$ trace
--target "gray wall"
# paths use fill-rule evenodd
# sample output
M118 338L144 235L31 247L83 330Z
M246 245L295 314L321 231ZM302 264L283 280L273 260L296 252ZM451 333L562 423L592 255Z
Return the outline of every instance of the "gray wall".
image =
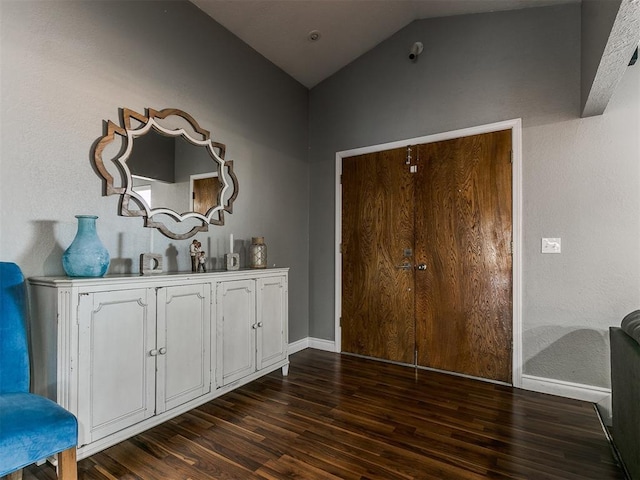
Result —
M144 114L144 108L179 108L191 114L216 140L227 145L226 159L233 160L241 189L232 215L226 215L226 225L197 236L209 256L219 260L227 250L230 232L247 247L252 236L264 236L268 245L269 265L290 266L290 341L308 336L308 201L309 169L307 157L308 91L187 1L39 1L0 1L0 91L2 100L0 118L0 260L18 262L27 276L62 274L61 255L76 234L75 214L88 213L99 215L98 233L112 256L111 272L137 271L140 252L178 253L177 258L165 258L165 264L176 270L189 270L188 240L174 241L143 227L141 219L116 216L118 198L101 196L102 184L90 165L91 146L103 133L103 120L118 120L118 108L127 107Z
M310 91L311 202L310 207L310 336L325 339L334 339L334 177L336 152L521 117L523 124L523 337L524 373L603 387L609 386L608 326L618 324L623 315L640 305L640 249L637 244L640 233L640 67L632 67L626 73L604 116L580 119L581 94L580 65L580 4L416 21ZM540 255L540 237L562 237L562 255ZM417 40L426 47L416 64L407 59L409 48Z
M234 161L241 192L226 225L197 236L210 256L218 261L226 251L229 232L246 248L251 236L265 235L269 248L269 263L290 267L291 342L308 336L332 340L334 333L334 152L515 118L523 118L524 221L524 347L525 373L602 386L608 386L608 347L605 329L639 304L640 164L640 67L629 68L604 116L580 120L580 5L416 21L312 90L308 106L308 91L187 2L95 1L90 2L0 1L0 7L0 259L19 263L27 275L62 274L61 256L76 232L75 213L97 213L99 234L113 257L112 272L136 271L141 252L178 252L177 260L164 258L174 270L188 270L187 241L172 241L142 226L141 219L117 217L117 198L101 196L101 181L89 165L91 146L103 133L103 119L117 120L119 106L134 109L176 107L188 112L219 141L227 145L226 158ZM541 236L563 237L562 255L540 255ZM416 64L406 60L408 50L415 40L425 43L425 51Z

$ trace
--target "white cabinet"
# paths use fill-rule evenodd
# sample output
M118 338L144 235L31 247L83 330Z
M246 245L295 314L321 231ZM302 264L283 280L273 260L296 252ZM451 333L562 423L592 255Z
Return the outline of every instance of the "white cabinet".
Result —
M78 295L78 413L80 420L79 445L87 444L208 393L211 389L210 283L148 288L83 292Z
M218 385L222 386L227 385L250 374L255 371L256 360L255 345L256 347L255 280L237 280L233 281L221 282L217 285L217 317L218 339L218 356L217 361Z
M211 390L211 340L210 327L211 288L209 284L198 284L159 288L157 295L157 383L157 398L156 413L161 413L207 393Z
M287 358L288 333L286 320L287 316L288 295L287 278L282 275L246 280L222 281L217 284L217 328L218 356L217 360L218 386L227 386L253 373L280 363Z
M257 370L265 369L286 360L288 349L288 326L286 321L288 304L288 294L287 279L283 276L278 277L264 277L256 280L256 366Z
M78 458L83 458L210 400L275 369L282 368L285 375L288 367L287 338L287 269L151 276L112 276L96 279L57 277L31 278L33 375L34 391L52 398L77 416L79 423L79 441Z
M155 291L151 289L135 289L131 290L82 293L78 298L78 394L77 413L79 420L79 445L87 444L155 415L156 358L148 354L156 345Z

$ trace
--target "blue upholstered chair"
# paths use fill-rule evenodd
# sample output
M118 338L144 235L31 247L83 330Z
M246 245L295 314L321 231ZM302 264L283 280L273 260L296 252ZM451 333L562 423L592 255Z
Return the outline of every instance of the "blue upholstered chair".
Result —
M24 278L18 266L12 263L0 263L0 476L8 475L9 479L21 479L23 467L58 453L58 474L60 480L75 480L77 476L76 452L77 436L77 420L73 415L49 399L29 393L30 381L30 373L26 313L26 288Z

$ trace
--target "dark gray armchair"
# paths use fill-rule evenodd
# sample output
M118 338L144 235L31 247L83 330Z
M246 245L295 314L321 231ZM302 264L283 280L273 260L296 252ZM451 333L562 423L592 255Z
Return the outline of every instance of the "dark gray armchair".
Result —
M632 479L640 480L640 310L636 310L625 317L622 322L621 327L610 327L612 401L613 429L612 433L614 442Z

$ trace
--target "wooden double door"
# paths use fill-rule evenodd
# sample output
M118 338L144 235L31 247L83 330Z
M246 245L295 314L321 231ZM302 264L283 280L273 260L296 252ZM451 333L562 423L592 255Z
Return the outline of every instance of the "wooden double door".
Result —
M511 383L512 373L512 200L511 130L507 130L431 143L367 154L342 159L342 351Z

